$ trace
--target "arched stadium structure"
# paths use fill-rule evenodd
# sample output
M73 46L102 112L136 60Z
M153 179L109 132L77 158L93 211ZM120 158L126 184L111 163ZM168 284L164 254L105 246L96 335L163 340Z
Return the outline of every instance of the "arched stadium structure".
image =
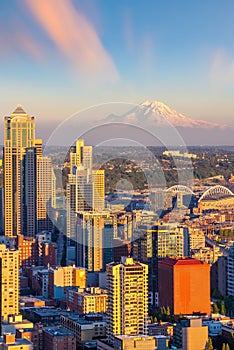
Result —
M211 210L216 210L229 209L234 208L234 194L231 190L224 186L218 185L211 187L204 192L200 198L198 202L198 206L200 210L200 211Z

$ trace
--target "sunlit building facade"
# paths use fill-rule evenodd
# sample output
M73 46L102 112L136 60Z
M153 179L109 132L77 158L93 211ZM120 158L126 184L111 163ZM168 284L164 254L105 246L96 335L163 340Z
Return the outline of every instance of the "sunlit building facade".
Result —
M84 140L80 139L76 141L75 146L70 148L70 172L68 176L66 188L66 209L67 213L66 230L68 240L67 241L67 264L76 261L76 254L75 249L77 238L77 230L76 226L77 220L77 213L82 212L95 212L95 213L103 211L105 206L105 172L101 169L93 169L93 163L92 146L84 146Z
M19 250L10 250L3 244L0 245L0 250L1 282L0 286L1 292L1 315L3 320L7 320L9 315L19 315Z
M21 105L18 105L15 111L11 115L4 118L4 231L6 236L15 237L21 233L23 220L22 219L23 212L22 209L23 186L22 173L22 164L27 148L34 147L35 139L35 134L34 117L29 116L23 109Z
M114 343L114 339L115 335L147 335L148 301L148 266L144 264L135 261L131 258L122 258L121 263L111 263L107 265L108 287L108 338L110 343Z

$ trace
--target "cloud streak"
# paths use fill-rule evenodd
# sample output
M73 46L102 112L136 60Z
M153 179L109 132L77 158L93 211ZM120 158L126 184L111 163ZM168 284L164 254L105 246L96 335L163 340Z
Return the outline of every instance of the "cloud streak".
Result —
M103 79L107 81L114 82L118 80L119 76L113 60L102 44L101 41L92 25L83 14L76 10L71 1L72 0L58 0L54 1L42 0L25 0L29 9L37 21L47 34L59 50L78 71L90 76L90 77Z
M214 54L211 62L210 77L212 82L220 84L227 84L234 83L234 59L232 59L226 50L222 49L218 49Z
M44 53L40 44L32 37L21 23L17 23L17 31L14 32L10 30L6 33L3 28L0 28L0 47L2 55L7 57L10 55L13 59L15 56L15 54L20 53L26 54L35 59L36 61L41 62L44 58Z

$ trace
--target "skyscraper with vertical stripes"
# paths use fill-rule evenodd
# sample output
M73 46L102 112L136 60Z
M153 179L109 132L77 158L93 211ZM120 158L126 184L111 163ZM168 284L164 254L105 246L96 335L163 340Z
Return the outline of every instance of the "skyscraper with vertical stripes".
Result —
M51 159L42 155L42 139L35 139L35 120L24 111L21 105L18 105L16 109L11 115L4 118L4 215L4 234L9 237L15 237L20 234L22 234L27 237L34 237L38 231L47 230L51 228L51 222L49 218L51 207L55 202L54 198L55 194L55 178L52 166Z
M22 232L23 220L23 210L22 206L23 196L23 161L27 148L34 147L35 141L35 130L34 117L29 116L23 109L21 105L18 105L15 111L11 115L4 118L4 234L10 237L15 237Z

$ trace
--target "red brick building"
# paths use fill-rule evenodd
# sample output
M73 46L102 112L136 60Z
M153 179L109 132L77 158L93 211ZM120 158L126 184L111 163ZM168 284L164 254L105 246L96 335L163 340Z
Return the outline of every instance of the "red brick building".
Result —
M183 314L203 313L208 314L210 313L210 265L195 259L187 258L183 258L175 259L169 258L160 262L159 261L158 275L159 297L159 306L169 306L172 313L176 315Z
M57 248L55 243L48 242L44 242L41 244L42 250L42 264L43 266L47 266L48 264L52 265L56 265L57 260L56 257L57 253Z
M43 333L43 337L44 349L55 350L65 350L63 349L75 350L76 348L76 341L75 334L69 330L63 327L59 326L57 327L52 327L44 328Z
M30 341L33 345L33 348L36 349L40 349L40 338L38 329L34 328L26 328L28 329L23 328L21 329L16 329L16 338L22 339L26 339Z
M33 238L26 238L22 235L18 235L18 239L19 259L19 266L25 269L34 265L37 265L38 261L38 249L36 240Z

